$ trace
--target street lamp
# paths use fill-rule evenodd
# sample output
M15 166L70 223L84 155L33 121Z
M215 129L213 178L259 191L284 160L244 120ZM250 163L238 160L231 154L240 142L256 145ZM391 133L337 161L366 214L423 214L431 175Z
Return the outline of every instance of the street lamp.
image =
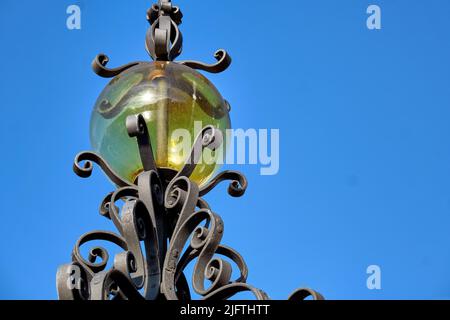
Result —
M196 70L217 73L224 71L231 64L231 58L225 50L215 52L216 64L206 64L194 61L173 61L182 51L182 36L178 28L182 18L182 12L168 0L161 0L149 9L147 18L151 26L146 35L146 48L154 62L134 62L114 69L106 68L109 58L101 53L93 60L93 69L100 76L112 79L99 96L91 116L90 137L94 151L81 152L75 157L74 172L85 179L91 175L95 162L118 188L103 199L99 213L113 222L119 233L100 231L88 232L80 237L72 253L72 262L60 267L57 274L58 295L60 299L104 300L109 299L144 299L191 300L191 288L206 300L227 299L240 292L249 291L258 299L269 299L266 293L246 283L248 269L241 255L231 248L220 244L224 230L223 221L202 197L223 181L229 180L228 194L235 197L242 196L247 188L247 180L241 173L234 171L217 172L221 146L226 144L227 132L231 125L229 116L230 106L208 79ZM103 240L119 246L123 250L115 255L112 268L106 271L109 256L108 251L100 246L92 248L87 259L80 252L81 245L94 240ZM289 299L304 299L311 296L315 299L322 299L321 294L309 289L299 289ZM186 267L194 261L192 285L187 282ZM189 136L195 138L189 149L177 147ZM237 266L240 274L237 279L232 279L232 266L230 260ZM209 162L201 162L207 152L217 157Z

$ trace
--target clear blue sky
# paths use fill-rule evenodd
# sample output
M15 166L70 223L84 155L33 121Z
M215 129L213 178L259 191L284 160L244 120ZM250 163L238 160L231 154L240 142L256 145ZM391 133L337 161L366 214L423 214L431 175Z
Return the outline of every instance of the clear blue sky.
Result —
M225 184L210 194L209 201L226 222L224 242L244 254L250 269L249 282L264 289L274 298L284 299L297 287L310 286L332 299L450 298L450 23L450 2L446 0L383 1L341 0L287 0L280 7L277 1L199 0L177 0L185 15L182 31L186 40L182 59L212 60L212 53L219 48L227 48L234 59L232 67L224 74L208 76L233 106L231 117L235 128L279 128L281 139L280 173L275 176L260 176L257 166L232 166L247 175L250 183L247 195L238 199L227 198ZM46 1L2 0L0 4L0 33L2 74L0 90L2 118L1 133L2 220L0 226L0 298L56 299L55 274L58 265L69 262L72 247L82 233L96 229L112 229L112 225L96 212L102 197L113 188L98 170L89 181L74 176L71 168L75 153L89 148L89 119L93 104L106 82L91 71L90 62L98 52L106 52L114 66L134 60L145 60L144 38L147 27L145 14L152 1L72 0ZM376 3L382 8L382 30L372 32L366 28L366 7ZM82 9L82 30L71 31L66 28L66 7L77 3ZM366 267L374 263L382 268L382 291L366 289Z

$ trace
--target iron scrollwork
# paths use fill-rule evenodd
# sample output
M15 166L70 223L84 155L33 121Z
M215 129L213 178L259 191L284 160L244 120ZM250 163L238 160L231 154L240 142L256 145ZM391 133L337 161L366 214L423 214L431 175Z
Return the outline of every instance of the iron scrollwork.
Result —
M179 27L182 22L183 15L179 7L173 6L170 0L159 0L158 4L154 4L147 12L147 19L150 25L146 35L146 49L150 57L155 61L171 61L196 69L212 73L219 73L224 71L230 66L232 61L231 57L227 51L223 49L219 49L214 53L214 57L217 61L211 64L201 62L192 60L180 61L174 61L182 52L183 37ZM100 76L106 78L112 78L133 67L140 65L150 63L141 61L132 62L122 66L114 68L108 68L107 65L110 59L106 54L101 53L96 56L92 62L92 67L95 73Z
M236 171L226 171L219 174L201 188L190 178L205 147L214 150L223 143L222 132L211 126L205 127L196 138L190 154L181 170L176 172L156 166L147 126L143 116L139 114L126 118L126 127L130 138L136 139L144 171L132 183L122 179L100 155L90 151L81 152L75 158L73 169L78 176L86 179L91 175L95 162L116 186L116 190L106 195L101 203L99 211L102 216L112 221L118 232L94 231L81 235L72 252L72 262L60 267L57 274L57 290L60 299L85 300L190 300L192 296L186 275L186 268L195 261L192 278L192 289L205 300L218 300L230 298L241 292L249 292L258 300L270 299L265 292L247 284L248 268L242 256L235 250L221 244L224 228L224 224L220 216L212 210L204 197L221 182L229 181L228 192L231 197L243 197L248 185L245 176ZM146 46L149 54L155 61L173 61L182 51L182 35L178 28L183 16L179 8L172 5L170 0L161 0L147 12L147 18L151 26L147 33ZM231 58L225 50L220 50L215 53L216 65L192 61L175 62L193 68L215 73L224 71L231 64ZM135 66L150 62L134 62L114 69L106 68L109 58L101 53L92 62L94 72L103 77L114 77ZM102 240L119 247L121 251L114 256L110 269L106 270L111 258L107 249L98 246L90 249L87 259L81 254L81 246L96 240ZM300 289L293 293L289 299L302 300L308 297L319 300L324 298L318 293L309 289ZM232 279L233 264L239 269L239 277ZM124 203L120 208L118 202Z
M196 160L205 148L219 147L221 140L219 131L207 126L199 135L184 168L173 175L170 181L166 172L157 168L152 157L152 149L146 125L142 115L127 117L127 127L130 136L136 138L143 161L152 162L143 164L145 171L141 173L133 184L127 183L116 174L99 155L91 152L82 152L75 157L74 172L79 176L85 178L89 176L95 162L117 186L117 190L106 195L100 207L100 214L113 222L118 232L98 231L87 233L78 240L72 253L72 263L59 267L57 281L58 294L61 299L147 299L190 300L191 296L185 273L188 265L195 260L192 281L192 289L206 300L227 299L241 292L248 291L258 300L270 299L264 291L247 284L248 268L242 256L233 249L220 244L224 231L224 224L220 216L212 210L203 197L223 181L229 181L228 193L234 197L240 197L246 192L247 180L242 174L236 171L226 171L219 174L206 185L201 188L189 178L195 168ZM95 240L103 240L119 246L123 251L115 256L110 271L105 271L109 258L108 252L105 248L97 247L92 248L87 259L82 256L80 249L82 245ZM310 296L316 299L322 299L321 294L309 289L300 289L290 296L292 300L304 299ZM240 276L232 281L232 266L231 262L237 266ZM116 204L120 199L125 203L121 208ZM208 280L210 286L204 286ZM83 285L75 286L79 281Z

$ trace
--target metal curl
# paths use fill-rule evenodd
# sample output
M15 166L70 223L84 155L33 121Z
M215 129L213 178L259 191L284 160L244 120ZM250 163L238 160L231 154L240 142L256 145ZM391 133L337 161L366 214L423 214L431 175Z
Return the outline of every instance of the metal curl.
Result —
M131 251L125 251L118 254L114 257L114 266L113 268L118 270L127 275L131 275L129 274L134 273L138 270L136 263L137 264L136 260L134 256Z
M184 205L186 201L186 191L179 187L178 186L176 187L172 185L168 192L166 194L166 201L165 199L166 208L170 211L180 211Z
M156 234L155 227L152 221L145 205L141 200L127 200L123 208L122 213L121 226L124 237L128 243L129 251L133 254L133 258L130 262L134 263L129 266L133 269L132 278L134 284L137 289L143 288L145 298L151 300L155 299L159 294L160 272L159 266L158 240ZM140 241L144 241L146 255L144 255L140 244ZM122 265L125 261L125 258L122 258Z
M204 247L208 240L208 238L210 231L207 227L199 226L193 231L190 246L194 249L200 250Z
M126 118L126 126L128 133L130 137L136 137L139 149L141 161L143 165L144 171L155 171L157 170L153 154L153 152L149 134L147 125L143 115L141 113L136 115L131 115Z
M109 259L109 255L105 248L101 247L93 247L90 252L88 256L88 260L85 260L81 255L77 256L76 261L80 263L82 263L86 266L94 273L96 273L102 271L106 268L107 263ZM96 263L97 257L100 257L100 261ZM77 251L76 255L80 254Z
M193 212L197 204L198 200L199 190L198 186L186 177L181 176L172 180L172 182L167 186L164 200L165 206L170 212L170 210L178 212L177 225L181 225L189 215Z
M217 175L204 186L200 190L200 194L199 192L200 197L201 197L209 193L213 189L220 183L227 180L231 180L228 189L228 193L233 197L241 197L245 192L248 186L247 178L241 173L237 171L224 171Z
M175 233L175 230L178 230L185 221L194 211L198 201L198 194L199 190L197 185L185 177L178 177L180 178L173 179L166 188L164 203L170 218L170 222L166 224L167 230L169 237Z
M73 263L63 265L59 267L57 272L56 279L57 292L59 300L85 300L89 299L89 280L87 274L85 270L80 264L76 262L71 262Z
M93 169L92 162L96 163L108 177L113 183L120 187L133 185L120 177L99 154L89 151L85 151L79 153L75 158L73 166L73 170L79 177L86 178L90 177L92 173ZM80 166L82 161L86 161L84 166Z
M220 243L223 233L223 222L219 216L208 210L200 210L189 216L183 224L176 229L172 238L165 262L163 272L163 276L161 288L167 299L176 300L177 296L175 292L175 279L178 261L183 248L190 235L195 231L202 222L206 221L209 225L209 230L200 241L202 247L197 249L200 251L197 262L194 267L193 283L193 287L196 292L201 295L206 295L229 282L231 275L231 268L228 263L220 259L213 257ZM204 287L204 282L207 275L212 282L208 289ZM211 262L213 259L218 261Z
M124 238L114 233L107 231L95 231L86 233L80 237L75 246L72 253L72 257L73 261L84 267L88 274L89 280L94 274L104 270L107 264L109 256L105 248L98 247L94 247L95 255L90 255L89 260L86 260L81 254L80 249L82 245L88 242L98 240L102 240L110 242L116 244L124 250L128 250L128 246ZM99 262L95 262L94 257L100 257L103 259ZM93 252L91 249L91 253Z
M211 125L210 125L203 128L201 132L197 135L190 153L184 164L182 168L177 174L174 179L174 180L180 177L185 177L189 178L194 171L197 165L200 161L203 154L203 149L208 148L214 151L223 143L223 135L220 129L218 129Z
M154 5L153 3L149 10L148 8L147 15L147 20L151 26L155 22L159 16L159 8L158 4L155 3Z
M107 272L103 272L96 274L94 278L91 282L90 290L91 294L90 299L93 300L111 300L111 295L115 298L121 300L144 300L144 298L135 288L133 284L127 275L116 269L113 269Z
M228 284L230 281L232 273L232 269L231 264L224 260L219 258L214 258L210 260L206 266L205 275L206 279L212 282L212 284L208 290L203 290L204 294L203 295L216 290L224 285Z
M287 299L290 301L302 301L307 299L305 298L312 297L314 301L315 300L325 300L325 298L318 292L314 290L307 288L297 289L293 294L292 292L291 296Z
M106 78L110 78L114 77L127 70L133 67L141 64L145 64L147 62L134 62L115 68L109 69L111 68L106 68L106 66L109 61L110 60L108 56L104 54L98 54L93 60L91 65L94 72L101 77Z
M169 17L171 16L161 15L153 22L153 24L148 30L146 36L146 50L153 60L158 61L172 61L181 54L183 38L176 22Z
M248 275L248 268L246 263L242 256L235 250L229 247L222 245L220 245L217 249L215 253L221 255L225 256L231 260L237 265L240 272L240 277L233 281L233 282L238 283L245 283L247 279Z
M108 219L112 219L111 218L109 214L109 207L111 203L111 198L114 193L115 192L110 192L105 196L100 205L99 210L100 215Z
M235 283L245 283L247 279L248 275L248 268L242 256L238 252L231 248L220 244L215 252L216 255L221 255L228 258L237 266L240 273L240 277L230 282ZM195 259L198 257L201 251L193 248L189 247L180 259L177 268L175 279L178 280L179 276L181 276L186 267Z
M213 64L208 64L196 61L187 60L185 61L178 61L177 63L184 65L191 68L205 71L211 73L220 73L224 71L231 65L232 61L231 57L226 50L222 49L218 49L214 54L214 56L217 62Z
M254 295L257 300L269 300L269 296L265 292L250 285L245 283L233 283L219 288L213 292L209 293L208 295L204 297L204 300L209 301L226 300L241 292L250 292Z
M122 235L124 234L123 229L122 222L119 214L118 207L114 204L119 200L125 198L130 198L128 197L137 198L138 196L138 189L133 186L126 186L116 190L111 196L110 202L108 206L108 216L113 222L116 227Z
M109 259L109 255L106 249L102 247L98 246L100 247L95 247L91 248L91 249L88 256L88 261L100 271L104 269L106 266L106 264ZM96 263L97 259L99 259L101 263Z
M219 216L209 211L205 212L209 212L210 218L207 220L210 225L209 229L201 228L201 231L198 245L201 246L197 261L194 267L193 281L192 279L193 288L198 294L205 296L230 282L232 273L231 265L226 261L217 257L214 257L216 251L220 244L223 234L223 221ZM205 278L211 281L210 287L206 288L204 284Z

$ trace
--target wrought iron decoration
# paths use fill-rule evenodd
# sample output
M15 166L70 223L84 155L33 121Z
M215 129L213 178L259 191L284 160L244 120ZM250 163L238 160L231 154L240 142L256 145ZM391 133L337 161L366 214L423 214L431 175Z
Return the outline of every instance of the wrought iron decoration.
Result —
M212 126L206 126L196 138L191 152L182 169L178 172L156 167L146 122L141 114L127 117L126 125L129 136L136 138L144 170L133 184L119 177L100 155L89 151L78 154L75 159L73 169L78 176L86 178L91 175L95 162L118 188L108 194L100 205L100 214L113 222L119 233L104 231L89 232L81 236L72 252L72 262L60 267L57 274L57 287L59 299L103 300L112 299L191 300L191 292L185 273L186 267L196 259L192 279L192 289L206 300L216 300L227 299L240 292L249 291L259 300L270 299L265 292L246 283L248 272L247 266L240 254L231 248L220 244L225 227L220 216L213 211L203 197L222 181L229 181L228 194L234 197L242 197L247 187L247 180L241 173L233 171L222 172L201 188L189 178L195 168L198 159L205 148L216 149L222 144L222 133ZM171 0L162 0L149 9L147 19L151 25L146 36L146 49L154 61L173 61L182 51L182 36L178 28L183 16L180 9L172 5ZM231 64L231 58L225 50L215 52L216 64L208 64L192 61L176 62L192 68L214 73L222 72ZM86 260L79 251L82 245L93 240L103 240L119 246L123 251L115 255L112 268L107 272L106 268L109 258L108 251L101 247L92 248ZM149 62L135 62L113 69L106 68L109 58L101 53L93 61L93 69L100 77L113 77L134 66ZM290 300L302 300L310 296L314 299L324 299L319 293L309 289L299 289L290 296ZM232 267L229 260L239 268L240 276L232 281ZM120 210L117 203L120 199L124 203ZM207 279L210 286L204 286Z

